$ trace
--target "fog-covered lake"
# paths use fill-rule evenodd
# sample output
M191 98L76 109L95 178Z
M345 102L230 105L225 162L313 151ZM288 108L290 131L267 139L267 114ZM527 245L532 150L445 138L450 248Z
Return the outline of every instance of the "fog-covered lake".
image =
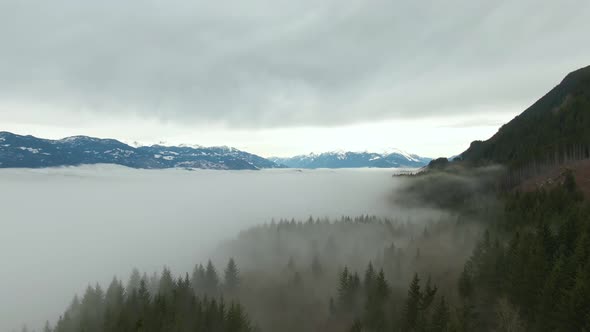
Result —
M34 327L48 319L53 322L69 303L74 293L83 291L88 284L98 282L106 286L114 274L126 281L132 268L136 267L143 271L159 270L166 264L176 273L190 271L195 263L207 258L217 242L234 236L242 229L255 224L270 222L272 218L338 217L344 215L354 216L364 214L390 215L394 212L387 200L396 183L391 169L293 170L236 171L136 170L113 166L98 166L33 170L27 169L0 169L0 261L2 265L0 276L0 330L7 331L26 321Z

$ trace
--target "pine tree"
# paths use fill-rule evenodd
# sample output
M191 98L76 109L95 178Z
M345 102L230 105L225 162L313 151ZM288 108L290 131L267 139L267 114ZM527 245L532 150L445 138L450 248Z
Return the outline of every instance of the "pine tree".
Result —
M140 285L141 277L139 270L136 268L134 268L131 274L126 288L127 292L131 293L133 290L137 290L138 289Z
M417 274L415 274L410 285L403 313L403 331L411 331L417 327L420 307L422 295L420 284L420 280Z
M391 292L390 288L385 278L383 270L381 269L377 276L375 280L374 291L375 296L378 300L380 303L384 303L387 299L389 296Z
M151 300L152 299L149 292L147 288L146 282L143 279L140 283L139 289L137 291L137 295L139 306L140 306L140 310L144 310L148 307L149 307Z
M194 267L191 279L191 285L196 295L197 294L203 294L205 291L205 286L206 273L205 269L202 264L199 264Z
M580 268L576 274L573 286L571 289L563 289L564 295L562 302L562 307L558 309L561 314L562 321L561 324L561 328L570 331L583 331L586 326L588 326L587 317L590 306L590 277L588 269L584 269Z
M549 226L546 222L540 222L537 227L537 235L539 238L541 247L543 248L544 258L548 263L552 263L557 249L555 243L555 238Z
M421 310L427 310L430 306L433 301L438 289L436 286L432 286L431 279L430 277L429 277L425 286L424 291L422 295L421 302L420 304Z
M250 324L240 305L232 303L227 313L226 325L225 332L247 332L251 330Z
M87 288L80 304L80 329L91 332L94 331L98 331L103 324L102 320L104 317L104 294L100 286L96 285L95 287L89 286Z
M559 324L559 312L557 309L558 304L562 301L562 281L564 276L562 272L564 261L561 256L557 261L545 283L545 284L539 296L538 308L537 309L538 313L535 326L537 331L552 331L556 330Z
M67 311L63 316L60 317L58 321L54 330L54 332L67 332L74 331L76 325L72 319L71 320L70 315Z
M356 312L360 309L361 289L362 291L361 281L359 276L356 272L352 275L349 275L349 288L351 307L354 312Z
M380 271L375 278L374 283L368 295L366 303L364 325L371 331L384 331L387 329L388 323L385 312L386 312L386 306L390 293L390 289L384 275L383 270Z
M105 295L105 305L111 308L118 310L123 305L124 301L124 294L125 290L122 285L120 281L115 277L114 277L109 286Z
M450 316L450 310L443 295L434 310L434 312L432 317L432 321L430 329L431 332L446 332L449 330Z
M160 282L160 278L157 272L155 270L150 277L147 283L147 284L149 292L154 295L158 293L159 291Z
M368 294L372 291L375 281L376 275L373 266L372 262L369 262L369 263L365 272L364 281L364 287L366 294Z
M166 267L164 267L160 278L158 293L159 295L164 296L171 298L173 294L174 286L175 283L172 277L171 271ZM147 288L147 281L144 282Z
M340 308L344 310L348 311L350 307L350 277L349 272L347 267L345 266L339 277L338 296L339 309Z
M463 305L456 310L456 323L453 329L458 332L467 332L474 331L474 322L477 317L474 306L468 303L463 303Z
M211 261L212 260L209 260L206 268L205 277L205 293L211 296L217 296L219 288L219 278L216 270L214 266Z
M239 271L235 262L233 258L230 258L227 266L224 272L224 286L226 291L231 294L235 293L239 285L240 280L239 277Z
M125 299L124 289L120 281L119 282L115 276L112 281L107 290L105 297L105 309L103 322L104 330L109 331L115 331L116 327L117 321L122 310L124 305Z

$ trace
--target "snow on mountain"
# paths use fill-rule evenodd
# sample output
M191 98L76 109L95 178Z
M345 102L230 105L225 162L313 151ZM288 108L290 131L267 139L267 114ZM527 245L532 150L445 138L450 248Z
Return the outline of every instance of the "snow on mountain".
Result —
M394 154L396 155L400 155L411 161L420 162L420 157L414 154L410 154L402 150L395 148L390 148L385 150L384 150L382 154L386 155L390 155Z
M23 136L5 132L0 132L0 164L0 168L10 168L14 167L35 168L105 163L106 164L116 164L134 168L146 168L150 169L173 168L242 169L280 168L281 166L271 161L256 155L230 147L213 147L209 148L200 146L166 146L162 145L142 146L132 146L113 139L103 139L85 136L73 136L58 140L51 140L38 138L31 136Z
M320 153L313 153L286 158L274 157L268 158L278 164L293 168L360 168L364 167L385 168L399 168L422 167L428 164L431 159L408 153L398 149L388 149L387 151L379 153L371 152L354 152L336 151Z

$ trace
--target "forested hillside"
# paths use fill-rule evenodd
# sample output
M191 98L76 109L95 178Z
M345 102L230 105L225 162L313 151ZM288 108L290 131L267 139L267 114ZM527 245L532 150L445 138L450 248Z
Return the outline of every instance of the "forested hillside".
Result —
M285 220L257 227L244 232L235 240L227 244L224 250L236 254L236 261L240 262L242 279L239 293L241 302L259 325L262 331L345 331L356 317L357 312L342 308L363 308L366 299L359 288L344 290L341 283L344 277L347 284L356 282L365 275L365 270L370 265L376 277L381 270L389 288L395 295L392 301L403 301L407 286L417 272L426 279L430 277L445 288L452 289L463 268L463 263L468 257L482 229L479 221L441 214L425 214L389 219L365 216L355 218L345 217L340 220L312 219L305 221ZM343 296L343 291L356 293Z
M500 215L488 224L454 285L441 284L441 278L426 278L423 273L415 275L409 285L406 293L400 293L388 277L380 271L377 275L371 265L361 278L345 269L340 278L334 317L347 317L351 322L349 331L586 331L590 329L590 226L590 206L582 197L571 174L567 172L565 182L549 190L541 190L525 193L516 192L504 196Z
M589 158L590 151L590 66L569 73L563 81L521 114L501 128L493 137L486 141L476 141L461 155L462 159L475 164L498 163L513 167L520 167L527 166L532 163L544 164L549 163L560 163L567 160Z
M564 183L551 189L524 193L511 193L505 198L504 217L498 220L483 237L466 266L462 279L464 284L471 285L463 293L465 300L477 312L481 312L481 318L473 323L483 327L493 325L504 327L504 331L587 331L590 327L590 227L590 206L583 198L570 173L566 173ZM501 316L490 315L489 310L496 303L502 303Z

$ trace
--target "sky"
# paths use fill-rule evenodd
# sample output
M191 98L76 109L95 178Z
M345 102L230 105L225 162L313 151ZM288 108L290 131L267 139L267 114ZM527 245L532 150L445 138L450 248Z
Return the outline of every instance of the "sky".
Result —
M298 1L276 0L229 1L171 0L85 1L73 0L1 0L0 13L0 130L51 138L81 135L115 138L126 142L215 145L227 145L265 156L283 156L332 150L375 151L397 148L428 157L449 156L462 152L472 140L489 138L496 130L552 88L569 72L590 64L590 43L586 43L590 24L590 3L586 0L543 1L535 0L475 2L467 0L436 1L352 0Z

